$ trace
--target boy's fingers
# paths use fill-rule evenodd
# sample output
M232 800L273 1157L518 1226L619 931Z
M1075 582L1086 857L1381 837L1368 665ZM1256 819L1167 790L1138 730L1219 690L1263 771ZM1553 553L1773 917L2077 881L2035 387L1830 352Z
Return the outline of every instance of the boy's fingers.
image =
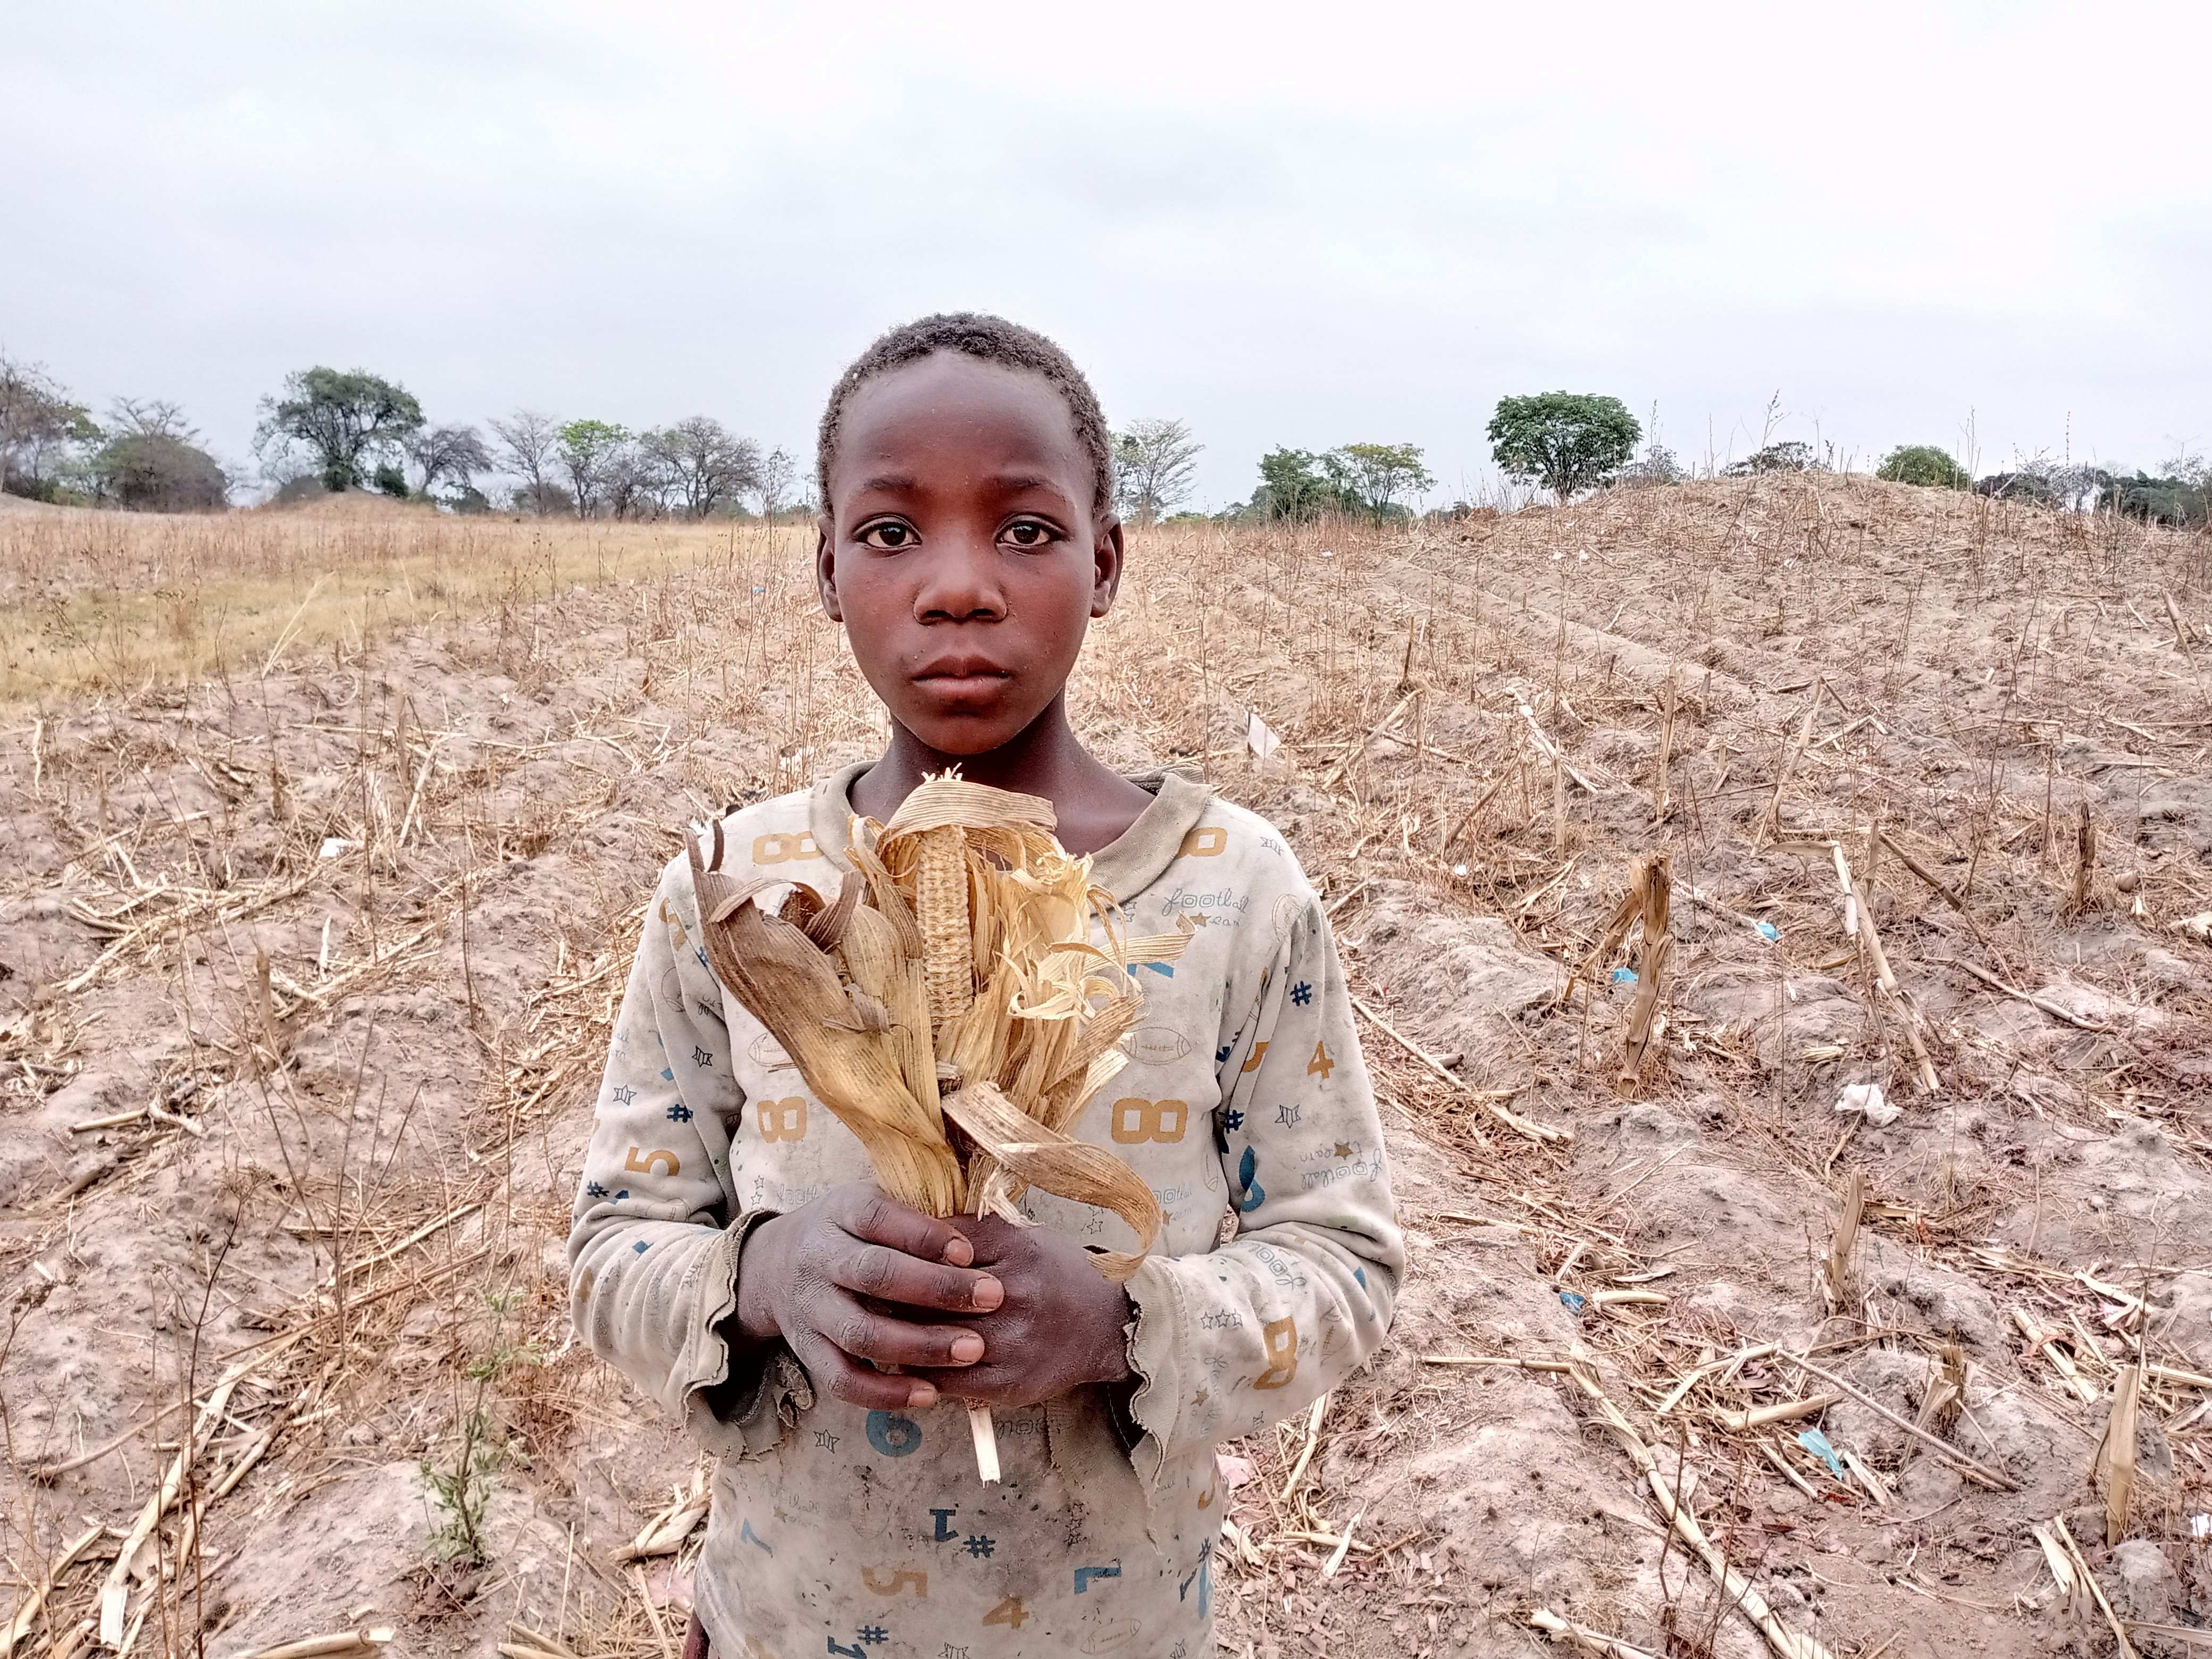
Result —
M816 1323L818 1333L847 1355L883 1364L914 1368L938 1368L967 1365L981 1358L985 1344L978 1334L955 1327L916 1323L872 1311L849 1297L841 1297L836 1309L825 1308Z
M1004 1288L999 1280L987 1274L928 1262L889 1247L869 1244L851 1249L830 1263L828 1277L842 1288L887 1303L955 1312L994 1310L1004 1301Z
M888 1247L927 1261L947 1261L961 1267L974 1260L972 1246L945 1220L927 1216L872 1188L851 1189L851 1196L836 1218L848 1233L871 1243Z
M919 1407L933 1403L939 1390L927 1378L884 1373L850 1359L829 1341L815 1335L793 1340L793 1349L817 1389L850 1404L873 1410L894 1410Z

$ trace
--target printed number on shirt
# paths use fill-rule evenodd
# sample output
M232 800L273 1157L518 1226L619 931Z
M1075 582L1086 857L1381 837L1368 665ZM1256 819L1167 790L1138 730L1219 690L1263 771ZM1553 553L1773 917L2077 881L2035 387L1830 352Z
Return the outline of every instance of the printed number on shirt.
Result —
M1226 848L1228 839L1226 829L1219 826L1205 826L1194 829L1187 833L1180 846L1179 855L1194 857L1212 857L1220 855Z
M926 1599L927 1595L927 1575L926 1571L910 1569L899 1569L889 1574L885 1583L878 1568L870 1566L862 1568L861 1577L867 1589L879 1595L894 1595L910 1587L918 1598Z
M763 1097L757 1102L757 1120L762 1139L770 1143L804 1139L807 1130L807 1102L805 1097L789 1097L779 1100Z
M810 832L773 832L755 837L752 848L752 860L757 865L768 865L820 856L817 847Z
M1190 1114L1187 1103L1179 1099L1155 1101L1133 1097L1118 1100L1113 1104L1110 1129L1111 1137L1116 1144L1178 1143L1184 1138Z
M1257 1042L1241 1069L1243 1073L1250 1073L1259 1068L1270 1045L1269 1041L1261 1041Z
M657 1149L647 1154L640 1147L633 1146L629 1149L624 1166L627 1170L635 1173L664 1174L671 1177L680 1176L681 1164L677 1152L665 1149ZM664 1160L665 1169L659 1168Z
M1296 1376L1297 1341L1295 1323L1291 1318L1267 1321L1261 1328L1269 1368L1252 1382L1255 1390L1278 1389L1288 1385Z
M983 1616L981 1622L986 1626L1000 1626L1019 1630L1030 1616L1020 1598L1010 1596L1003 1600Z
M1335 1062L1326 1048L1325 1042L1317 1041L1313 1056L1306 1068L1308 1075L1319 1074L1326 1082L1332 1075Z

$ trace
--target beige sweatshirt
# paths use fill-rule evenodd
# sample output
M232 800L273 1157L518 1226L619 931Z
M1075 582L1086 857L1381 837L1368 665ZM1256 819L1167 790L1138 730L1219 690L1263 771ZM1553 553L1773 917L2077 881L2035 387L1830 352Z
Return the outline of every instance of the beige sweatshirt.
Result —
M781 1047L708 971L686 858L662 873L618 1018L568 1243L573 1316L586 1340L720 1458L696 1585L696 1606L722 1659L983 1659L1065 1651L1140 1659L1212 1659L1212 1568L1222 1510L1215 1443L1267 1427L1340 1382L1373 1352L1389 1327L1404 1261L1371 1090L1329 927L1297 860L1270 823L1177 775L1137 779L1156 799L1124 836L1094 857L1094 880L1118 896L1137 932L1162 932L1179 915L1201 924L1179 962L1133 969L1146 996L1141 1024L1123 1040L1133 1063L1083 1109L1073 1133L1121 1156L1157 1192L1165 1218L1155 1249L1131 1282L1133 1399L1098 1388L996 1416L1003 1482L979 1480L963 1407L952 1401L912 1413L866 1411L816 1392L787 1351L738 1376L719 1326L732 1314L750 1225L871 1172L860 1143L809 1091ZM856 765L807 791L750 805L725 821L734 875L787 872L833 894L842 870ZM1022 1207L1085 1243L1132 1249L1130 1230L1106 1212L1035 1192Z

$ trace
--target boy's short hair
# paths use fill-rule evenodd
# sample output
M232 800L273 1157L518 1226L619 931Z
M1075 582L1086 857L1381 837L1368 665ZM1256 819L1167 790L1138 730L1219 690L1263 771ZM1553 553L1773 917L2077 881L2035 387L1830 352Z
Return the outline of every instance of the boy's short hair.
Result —
M844 372L833 388L820 422L817 438L817 482L824 512L829 509L830 473L839 447L843 411L853 395L870 379L940 351L957 352L983 362L1040 374L1057 390L1071 416L1076 436L1086 453L1094 473L1093 513L1103 515L1111 505L1113 471L1109 428L1094 390L1067 354L1050 338L1002 318L980 313L933 313L879 336Z

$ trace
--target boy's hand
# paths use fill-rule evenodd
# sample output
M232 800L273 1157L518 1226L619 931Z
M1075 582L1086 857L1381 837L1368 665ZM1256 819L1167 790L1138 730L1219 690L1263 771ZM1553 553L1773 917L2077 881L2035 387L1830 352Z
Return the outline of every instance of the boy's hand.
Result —
M1119 1382L1128 1376L1125 1329L1133 1314L1125 1289L1103 1279L1084 1248L1051 1227L1017 1227L998 1218L960 1216L942 1224L957 1229L973 1247L973 1262L1003 1286L1003 1303L968 1322L983 1336L984 1352L981 1363L922 1373L945 1392L965 1400L1011 1407L1030 1406L1090 1383Z
M856 1406L884 1409L922 1407L934 1402L939 1389L931 1377L887 1374L875 1365L933 1369L937 1375L955 1375L984 1356L986 1341L972 1326L927 1322L930 1312L977 1315L1000 1307L1006 1291L998 1277L970 1268L976 1249L951 1222L924 1216L864 1182L836 1186L808 1205L760 1224L744 1244L734 1322L739 1340L758 1346L782 1338L819 1388Z

